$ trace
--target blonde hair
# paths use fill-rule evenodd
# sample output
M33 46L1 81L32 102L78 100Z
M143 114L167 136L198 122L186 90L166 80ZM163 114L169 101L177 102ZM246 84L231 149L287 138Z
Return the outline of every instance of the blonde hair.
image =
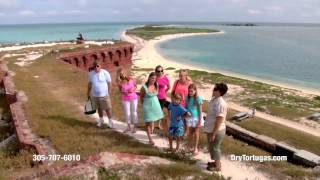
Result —
M128 76L126 72L123 68L119 68L117 71L116 82L119 83L120 83L124 80L129 81L130 78Z
M186 76L186 80L188 81L192 81L191 80L190 76L188 76L188 72L187 69L180 69L179 72L179 77L181 75L185 75Z
M178 100L182 100L182 96L179 94L175 94L174 97L174 99Z

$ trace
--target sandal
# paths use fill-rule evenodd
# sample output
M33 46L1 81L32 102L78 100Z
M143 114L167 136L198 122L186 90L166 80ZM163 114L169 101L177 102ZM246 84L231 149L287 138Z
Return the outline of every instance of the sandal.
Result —
M156 144L152 141L149 141L149 144L153 146Z
M124 130L123 133L126 133L132 130L128 128Z
M194 151L192 152L193 156L197 156L199 153L199 151Z

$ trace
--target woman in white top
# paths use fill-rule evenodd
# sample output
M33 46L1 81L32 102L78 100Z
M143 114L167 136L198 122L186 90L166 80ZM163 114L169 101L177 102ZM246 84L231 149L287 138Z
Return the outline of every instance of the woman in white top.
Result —
M227 104L223 98L222 96L225 95L228 90L228 88L226 84L222 83L216 83L214 88L213 91L212 99L209 103L207 110L207 115L204 127L204 132L207 133L208 144L209 146L209 150L212 162L208 162L208 165L207 170L211 171L215 170L216 171L221 171L221 155L220 146L222 142L225 135L226 130L225 119L226 121L227 109Z

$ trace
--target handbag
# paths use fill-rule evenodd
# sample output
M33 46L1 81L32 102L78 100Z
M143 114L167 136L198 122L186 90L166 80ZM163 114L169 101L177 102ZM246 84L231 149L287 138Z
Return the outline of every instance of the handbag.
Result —
M90 115L96 113L96 109L94 107L90 97L88 97L88 99L85 105L84 110L84 114L86 115Z

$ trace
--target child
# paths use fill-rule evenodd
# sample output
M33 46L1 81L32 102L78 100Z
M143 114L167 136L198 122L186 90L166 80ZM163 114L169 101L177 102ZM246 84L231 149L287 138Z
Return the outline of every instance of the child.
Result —
M179 150L180 142L184 134L184 124L183 122L184 116L188 115L188 111L180 104L182 100L182 96L179 94L175 94L173 97L173 103L170 103L169 107L168 105L170 123L169 134L169 149L172 150L173 150L172 143L174 138L175 138L177 143L176 148L176 150Z
M190 84L188 88L188 95L185 100L187 110L191 113L191 117L187 118L187 125L189 129L188 148L191 149L192 147L192 143L194 142L193 152L194 156L198 154L199 134L200 128L202 124L202 97L198 96L196 84Z
M126 130L124 130L125 133L131 131L131 127L130 125L131 119L131 115L133 118L133 122L134 126L132 132L133 133L137 132L136 131L138 120L137 111L138 97L135 91L136 90L136 86L134 80L128 76L127 75L123 69L122 68L118 70L117 75L117 82L120 93L121 91L122 97L122 106L123 104L125 118L127 122L127 126L128 126Z

